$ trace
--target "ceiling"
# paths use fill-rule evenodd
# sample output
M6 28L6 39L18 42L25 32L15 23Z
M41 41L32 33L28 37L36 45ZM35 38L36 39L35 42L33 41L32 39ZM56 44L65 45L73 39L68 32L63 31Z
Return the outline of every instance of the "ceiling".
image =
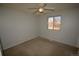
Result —
M29 12L34 12L34 10L28 10L27 8L39 7L38 6L39 3L12 3L8 4L6 3L1 5L4 7L6 7L15 9L20 11ZM77 3L47 3L47 6L45 7L51 8L55 8L55 11L61 10L60 11L64 9L68 9L71 8L76 9L74 8L79 8L79 4Z

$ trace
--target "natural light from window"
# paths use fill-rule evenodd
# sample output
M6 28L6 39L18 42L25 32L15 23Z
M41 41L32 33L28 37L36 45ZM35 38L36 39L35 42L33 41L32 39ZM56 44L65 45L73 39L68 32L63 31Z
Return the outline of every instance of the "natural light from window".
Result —
M49 17L48 20L48 29L56 30L60 30L61 20L61 16L56 16L52 17Z
M48 20L48 29L53 29L53 17L49 17Z

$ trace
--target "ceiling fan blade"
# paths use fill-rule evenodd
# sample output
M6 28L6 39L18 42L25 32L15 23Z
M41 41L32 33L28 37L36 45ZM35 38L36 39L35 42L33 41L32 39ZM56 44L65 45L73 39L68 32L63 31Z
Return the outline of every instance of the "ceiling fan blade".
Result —
M41 4L40 2L39 7L43 7L42 8L46 6L48 4L42 3Z
M53 11L56 9L54 8L46 8L43 10Z
M38 12L38 10L37 10L32 14L37 14Z
M30 9L38 9L36 8L27 8Z

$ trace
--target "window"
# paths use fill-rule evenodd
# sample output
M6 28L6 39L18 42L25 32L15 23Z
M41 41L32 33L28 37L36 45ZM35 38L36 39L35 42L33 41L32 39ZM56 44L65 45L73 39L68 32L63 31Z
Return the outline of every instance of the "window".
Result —
M55 30L60 30L61 20L61 16L56 16L52 17L49 17L48 20L48 29Z
M48 29L53 29L53 17L49 17L48 20Z

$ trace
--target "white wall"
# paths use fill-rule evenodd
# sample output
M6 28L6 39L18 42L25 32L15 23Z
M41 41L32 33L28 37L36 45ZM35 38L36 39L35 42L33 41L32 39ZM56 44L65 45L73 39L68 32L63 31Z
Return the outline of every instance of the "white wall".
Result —
M78 17L77 15L78 21L78 26L77 24L78 28L77 26L78 32L77 30L78 35L77 40L77 46L79 49L79 8L77 13Z
M41 15L40 24L40 28L41 28L40 32L40 36L47 38L51 40L53 40L63 43L74 46L76 46L76 43L78 35L77 32L78 32L77 27L78 18L77 17L78 10L70 9L66 9L68 10L57 11L59 12L54 12L51 14L46 15L42 16ZM62 21L61 30L59 31L48 30L47 28L48 24L47 21L49 20L47 18L50 16L56 16L57 15L61 15L62 19Z
M0 25L2 25L1 29L2 29L1 33L1 37L3 44L3 48L6 49L14 46L18 44L28 40L31 39L32 39L38 36L38 32L37 28L38 30L37 26L38 28L37 24L38 20L37 22L37 17L33 15L34 14L20 12L12 9L5 8L1 8L0 11L0 15L2 16L2 20L0 17L0 20L2 24Z
M79 49L79 31L78 32L77 42L76 47L78 47ZM79 29L79 25L78 28Z

